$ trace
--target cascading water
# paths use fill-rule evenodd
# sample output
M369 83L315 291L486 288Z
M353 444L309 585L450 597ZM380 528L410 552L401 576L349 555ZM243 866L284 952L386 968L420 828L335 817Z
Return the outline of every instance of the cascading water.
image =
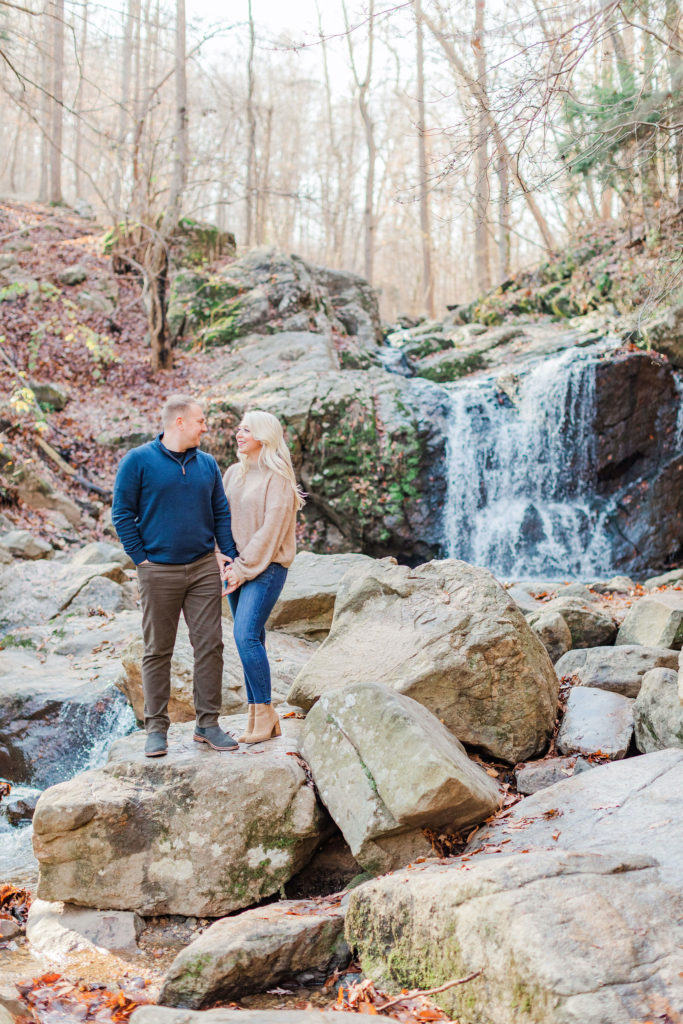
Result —
M79 772L102 766L106 762L109 748L114 741L130 733L135 727L135 719L133 711L123 695L116 691L118 698L110 702L106 710L99 717L95 726L92 721L83 722L83 744L75 759L71 759L63 774L65 779ZM15 884L30 883L37 877L37 867L32 848L32 825L12 826L2 812L4 808L0 802L0 882L11 881ZM23 786L13 786L10 796L14 798L34 795L39 791ZM73 709L66 708L63 714L74 714Z
M595 454L593 421L595 400L595 368L599 351L594 348L570 349L553 358L547 358L518 379L511 399L492 378L460 382L449 390L451 403L447 463L447 502L444 519L446 554L489 568L497 574L512 577L547 576L576 577L598 576L610 571L610 546L601 524L601 510L589 485Z

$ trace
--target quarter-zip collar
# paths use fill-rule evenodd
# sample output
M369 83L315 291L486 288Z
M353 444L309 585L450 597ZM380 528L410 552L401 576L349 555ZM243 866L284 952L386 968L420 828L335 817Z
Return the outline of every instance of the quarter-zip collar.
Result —
M175 453L165 447L162 441L163 433L160 433L154 442L161 452L174 461L181 469L183 477L186 475L186 464L197 456L197 447L193 447L186 449L184 453L185 457L184 462L177 456L182 453Z

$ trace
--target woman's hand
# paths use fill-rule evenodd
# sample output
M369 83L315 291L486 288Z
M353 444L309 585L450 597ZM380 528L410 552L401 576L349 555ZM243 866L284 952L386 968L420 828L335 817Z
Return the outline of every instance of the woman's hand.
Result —
M224 585L223 590L224 595L230 594L237 590L242 581L239 579L231 568L227 563L221 570L221 576Z

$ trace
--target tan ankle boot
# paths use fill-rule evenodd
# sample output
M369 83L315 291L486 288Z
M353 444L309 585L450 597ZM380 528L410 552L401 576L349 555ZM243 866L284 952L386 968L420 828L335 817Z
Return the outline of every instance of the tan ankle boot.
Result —
M255 704L255 716L253 728L246 741L248 743L252 744L264 741L281 735L281 731L278 714L270 704Z
M237 739L238 743L248 742L250 733L253 730L255 714L255 705L250 703L248 706L248 722L244 734Z

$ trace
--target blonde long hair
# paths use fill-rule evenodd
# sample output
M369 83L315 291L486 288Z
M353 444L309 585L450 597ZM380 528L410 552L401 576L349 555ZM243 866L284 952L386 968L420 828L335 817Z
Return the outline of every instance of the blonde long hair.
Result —
M305 495L296 480L289 449L285 441L281 424L273 414L260 410L253 410L245 413L240 421L251 431L252 436L262 444L258 459L259 469L269 469L286 479L291 485L297 509L302 508L305 503ZM242 476L246 475L248 464L248 456L238 452L238 459L240 463Z

